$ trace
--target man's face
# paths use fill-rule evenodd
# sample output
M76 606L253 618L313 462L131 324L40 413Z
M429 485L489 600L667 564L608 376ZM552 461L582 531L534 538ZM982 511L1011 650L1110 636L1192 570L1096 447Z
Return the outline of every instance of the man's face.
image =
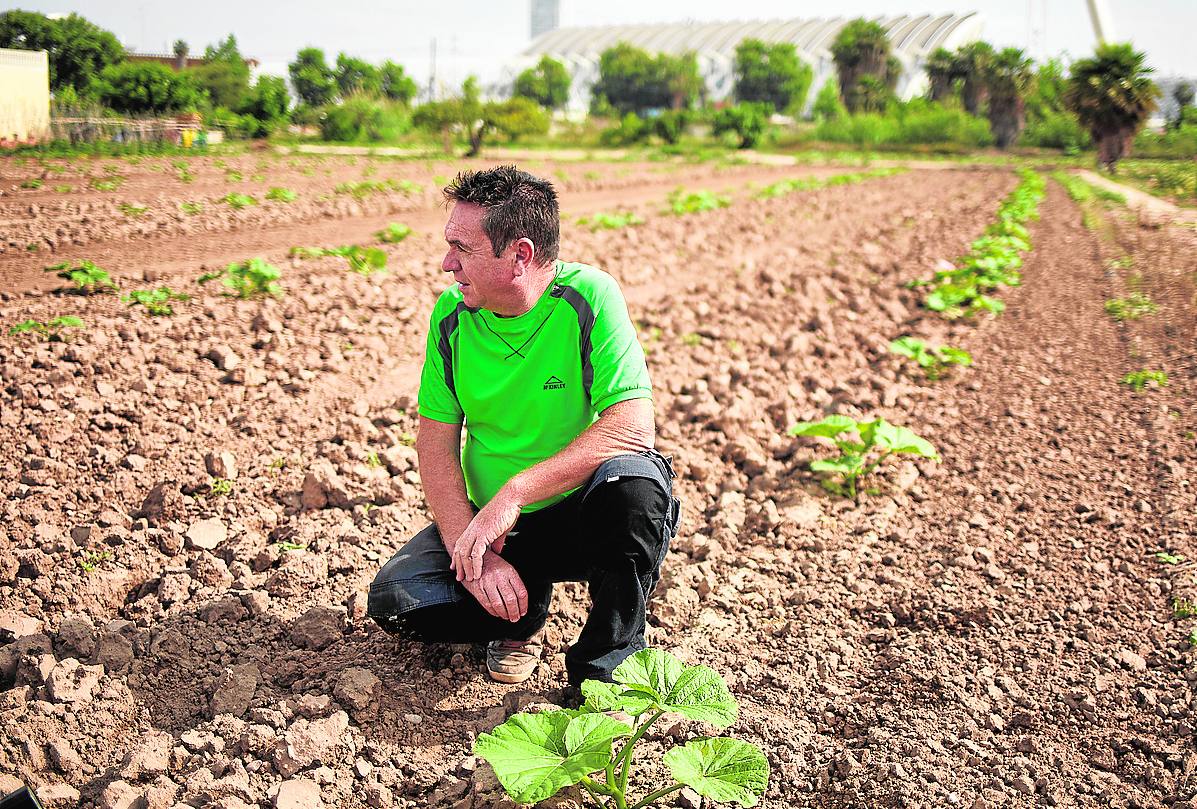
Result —
M511 246L497 259L490 240L481 227L485 209L472 203L456 202L443 232L449 248L442 262L442 270L451 273L461 289L464 303L471 308L484 308L501 313L515 292Z

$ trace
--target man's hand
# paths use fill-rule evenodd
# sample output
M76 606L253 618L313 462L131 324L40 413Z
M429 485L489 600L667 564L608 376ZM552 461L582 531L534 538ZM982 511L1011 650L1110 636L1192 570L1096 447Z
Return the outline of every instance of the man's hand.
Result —
M527 590L519 574L511 564L493 552L484 553L482 575L477 579L464 581L463 585L476 599L485 610L496 617L513 622L517 621L526 614L528 606Z
M483 574L483 558L486 551L493 549L496 553L502 550L508 532L515 524L520 514L520 503L504 486L473 518L469 525L454 544L451 567L456 573L457 580L464 583L476 581Z

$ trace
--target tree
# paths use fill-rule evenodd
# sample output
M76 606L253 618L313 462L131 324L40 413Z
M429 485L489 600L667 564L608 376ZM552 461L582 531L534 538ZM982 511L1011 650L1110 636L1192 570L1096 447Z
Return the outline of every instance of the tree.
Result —
M238 111L243 114L252 115L259 123L257 135L265 137L286 118L289 110L290 99L284 79L277 76L261 75L257 80L246 101Z
M838 34L831 48L839 77L841 93L845 105L850 112L882 110L895 83L899 72L890 51L890 44L884 28L878 23L858 18L845 25Z
M102 103L120 112L133 113L157 113L192 110L207 101L205 92L195 84L189 72L179 73L164 65L148 62L123 62L105 68L95 83L96 92Z
M1025 103L1034 78L1031 68L1032 61L1025 56L1021 49L1010 47L995 54L988 72L988 107L987 114L996 145L1005 150L1016 141L1026 124Z
M1185 121L1187 111L1192 104L1195 95L1193 86L1185 82L1180 82L1173 87L1172 97L1176 105L1176 116L1168 121L1168 129L1179 129Z
M234 35L230 34L226 39L206 48L204 55L204 64L188 71L198 85L206 90L214 106L234 110L244 105L249 94L249 67L240 52Z
M956 52L955 65L956 74L962 81L962 101L967 112L972 115L978 115L988 98L989 78L996 56L994 49L987 42L977 41L960 47Z
M407 75L402 66L387 59L378 69L382 94L387 98L407 104L414 98L418 90L416 82Z
M306 106L317 107L322 106L332 101L336 94L337 86L334 72L327 64L322 50L313 46L299 50L296 60L288 65L289 74L297 95Z
M712 121L714 134L718 136L726 132L733 132L739 137L739 148L751 148L757 144L767 125L772 107L768 102L745 102L732 107L728 107L717 111Z
M530 99L545 108L558 109L567 104L571 82L571 78L565 64L545 54L536 65L521 72L517 77L513 85L513 96Z
M930 100L934 102L942 101L954 91L956 83L961 77L958 72L958 66L955 56L945 48L940 47L936 49L927 56L925 67L928 76Z
M819 120L831 120L839 118L847 114L846 110L840 97L838 85L835 78L828 78L820 89L812 106L812 115Z
M335 76L340 96L345 98L356 93L364 93L368 95L380 95L382 90L381 78L378 69L364 60L349 56L343 52L338 54L336 61Z
M734 95L739 102L760 102L768 104L777 112L800 111L805 102L813 76L812 69L798 58L796 47L791 43L779 43L768 45L760 40L749 38L741 41L735 49L734 68Z
M189 55L189 46L187 42L181 39L177 39L173 44L172 51L176 58L176 59L183 60Z
M633 112L641 113L648 110L670 108L679 109L691 107L703 88L702 80L698 73L696 56L692 53L676 56L665 54L652 55L627 43L622 42L600 53L599 78L592 89L595 106L601 106L602 99L620 113Z
M1066 104L1077 116L1082 126L1089 130L1098 149L1098 162L1112 171L1127 151L1134 136L1157 105L1159 89L1149 77L1152 70L1144 64L1144 54L1133 50L1129 43L1103 43L1098 46L1093 57L1080 59L1073 63L1064 98Z
M0 47L25 50L47 50L51 89L56 92L67 87L73 87L82 94L86 92L93 78L107 67L119 63L124 57L124 49L114 35L75 13L54 21L40 13L15 10L0 13Z
M477 77L471 76L465 80L459 97L424 104L417 108L413 116L413 122L417 127L443 135L445 152L452 151L452 133L461 132L469 142L467 157L477 156L487 136L496 132L513 141L524 135L547 133L550 119L544 109L529 99L519 97L500 102L481 102Z

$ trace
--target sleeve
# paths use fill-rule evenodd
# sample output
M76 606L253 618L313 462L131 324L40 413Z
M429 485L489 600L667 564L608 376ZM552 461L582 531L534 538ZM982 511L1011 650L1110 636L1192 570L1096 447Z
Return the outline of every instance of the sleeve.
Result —
M442 350L441 326L445 315L444 299L440 299L434 308L429 325L425 356L418 395L418 411L420 415L436 421L453 424L461 424L464 419L463 411L452 386L452 358L448 333L443 336L445 343Z
M652 388L644 354L629 314L625 300L617 283L612 277L606 276L603 283L597 286L594 304L595 318L591 334L590 363L593 375L590 388L590 402L595 413L600 413L608 407L622 401L639 398L652 398Z

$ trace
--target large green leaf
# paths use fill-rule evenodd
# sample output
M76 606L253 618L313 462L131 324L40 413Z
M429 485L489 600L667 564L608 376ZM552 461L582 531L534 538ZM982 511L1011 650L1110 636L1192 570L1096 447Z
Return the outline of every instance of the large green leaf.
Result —
M893 425L881 418L879 418L861 427L862 438L891 453L914 454L930 458L938 458L938 453L930 443L905 427Z
M589 774L605 768L612 758L612 739L631 734L631 727L602 713L575 714L565 711L550 711L536 714L516 714L488 733L481 734L475 742L474 753L488 762L511 798L519 803L534 803L548 798L563 788L576 783Z
M819 422L802 422L790 428L789 433L794 436L815 436L833 438L846 431L855 431L856 423L853 419L840 415L831 415Z
M658 649L644 649L630 656L613 671L613 679L625 687L625 695L635 698L648 698L663 711L679 713L689 718L722 727L732 724L736 719L738 707L722 678L712 669L706 666L688 666L669 653Z
M846 454L834 459L817 460L810 462L810 469L815 472L826 472L836 474L852 475L860 473L864 466L864 456L856 454Z
M598 712L615 711L623 711L633 716L638 716L651 708L653 704L653 698L638 692L630 691L619 685L595 680L587 680L582 683L581 690L586 699L585 707Z
M730 738L712 738L691 741L682 747L669 750L663 757L676 781L689 786L699 793L716 801L736 801L742 806L754 806L767 789L770 765L760 749L750 743Z

